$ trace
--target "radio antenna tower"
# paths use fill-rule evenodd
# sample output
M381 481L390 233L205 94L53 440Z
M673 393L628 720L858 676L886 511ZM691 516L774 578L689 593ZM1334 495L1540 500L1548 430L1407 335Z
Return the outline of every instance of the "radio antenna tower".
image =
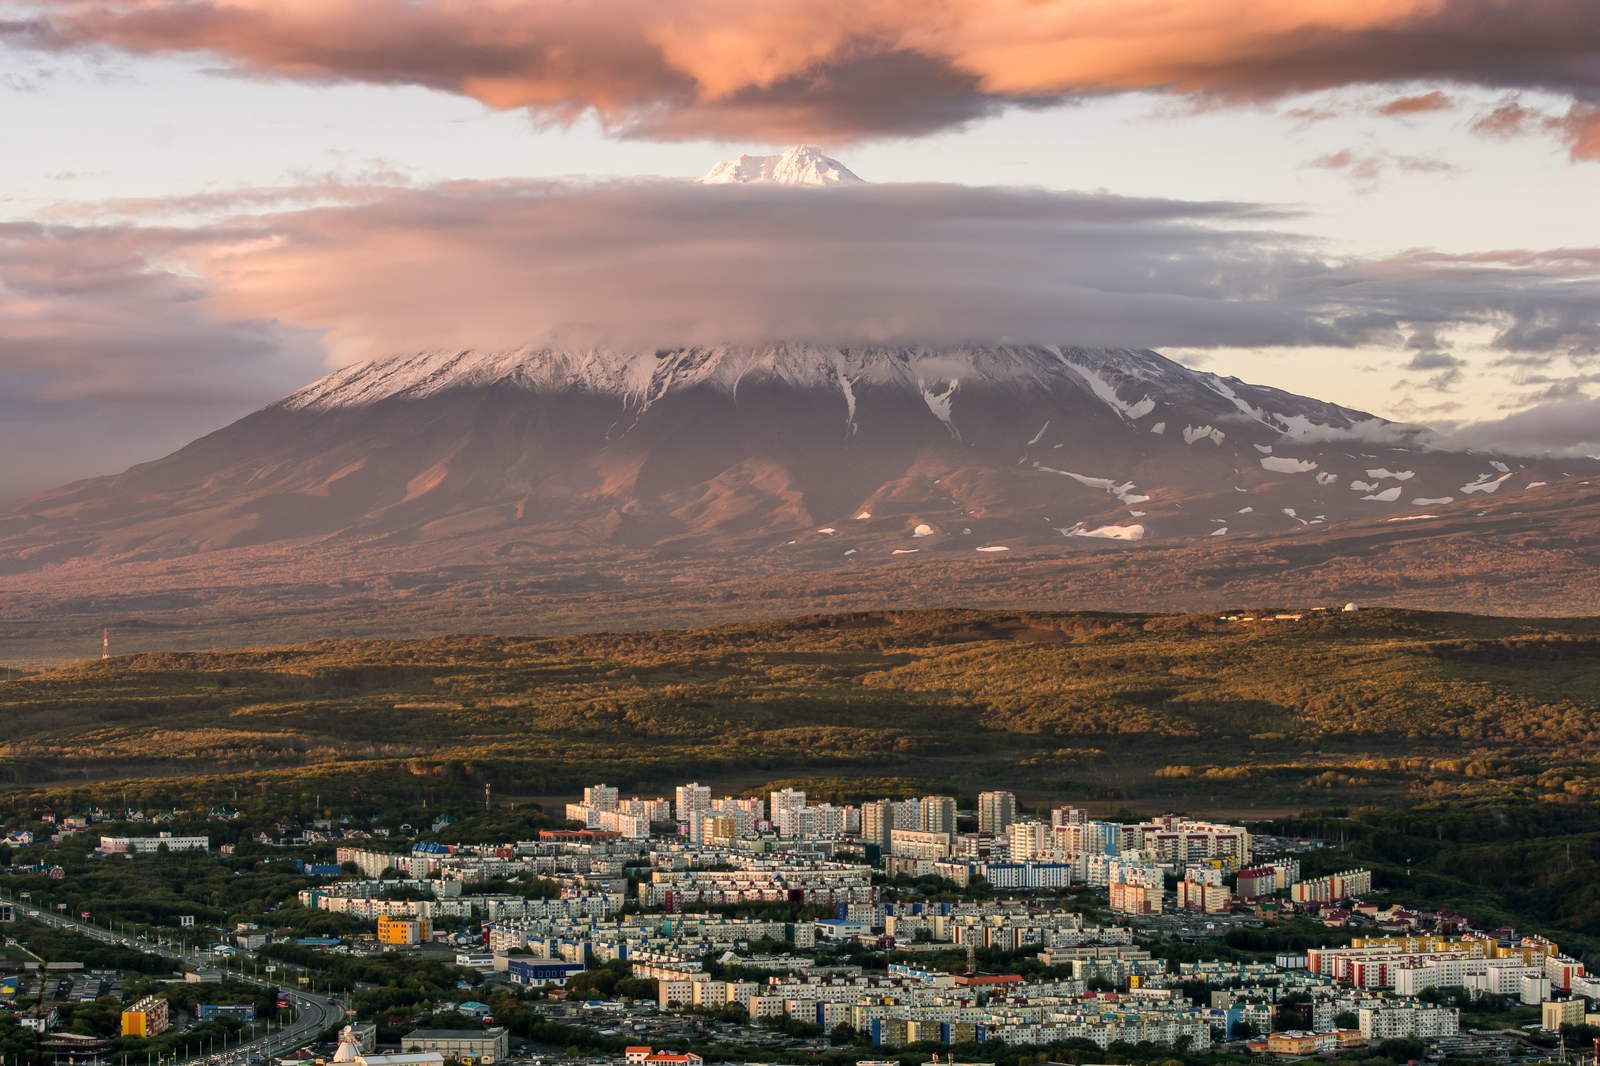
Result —
M111 657L110 653L109 636L109 627L104 627L102 633L102 660L107 660Z

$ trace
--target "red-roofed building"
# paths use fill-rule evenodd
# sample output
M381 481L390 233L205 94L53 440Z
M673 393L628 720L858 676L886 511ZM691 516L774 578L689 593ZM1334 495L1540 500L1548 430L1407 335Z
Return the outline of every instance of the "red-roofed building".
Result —
M1007 974L967 973L955 975L954 982L957 987L991 987L1025 983L1020 975Z
M704 1061L702 1057L691 1052L680 1053L667 1051L654 1051L650 1046L627 1046L624 1051L624 1062L630 1066L703 1066Z

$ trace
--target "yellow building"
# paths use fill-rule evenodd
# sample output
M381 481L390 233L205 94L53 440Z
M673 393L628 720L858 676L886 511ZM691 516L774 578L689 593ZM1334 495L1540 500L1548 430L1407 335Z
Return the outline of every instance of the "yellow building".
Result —
M166 1000L151 996L146 996L121 1012L121 1035L145 1038L153 1037L165 1031L169 1025L168 1006Z
M1541 1028L1546 1031L1555 1032L1568 1025L1575 1026L1585 1024L1586 1016L1586 1000L1575 997L1570 999L1557 1001L1545 1001L1541 1003Z
M382 916L377 919L376 936L380 943L391 945L408 946L418 944L431 937L431 922L425 918L398 918Z
M1523 938L1517 943L1503 945L1487 936L1470 934L1459 937L1435 936L1424 935L1401 937L1358 938L1351 941L1351 948L1382 948L1399 953L1464 952L1475 957L1494 959L1518 959L1524 965L1537 965L1545 958L1560 955L1560 947L1546 938L1533 936Z

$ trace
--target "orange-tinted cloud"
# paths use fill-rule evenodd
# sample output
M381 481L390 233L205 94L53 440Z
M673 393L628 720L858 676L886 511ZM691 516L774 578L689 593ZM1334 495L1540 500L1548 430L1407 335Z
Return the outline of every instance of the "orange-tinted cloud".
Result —
M526 108L542 121L564 123L591 113L619 134L657 138L732 137L771 141L911 135L954 126L1014 106L1037 106L1107 92L1156 91L1226 102L1257 101L1300 91L1433 80L1514 89L1545 89L1583 100L1600 99L1600 23L1591 0L962 0L309 0L0 0L20 13L0 30L11 41L48 50L107 45L137 53L191 53L213 57L239 71L298 79L418 85L468 95L496 108ZM1403 114L1443 106L1443 93L1423 93L1386 105Z
M1314 159L1305 165L1309 167L1341 172L1360 188L1371 190L1389 171L1396 170L1409 173L1454 174L1459 168L1443 160L1383 152L1363 153L1350 149L1343 149Z
M1600 160L1600 104L1574 103L1564 115L1554 115L1524 106L1514 97L1476 118L1471 126L1474 132L1493 137L1510 138L1530 133L1541 129L1555 133L1567 144L1571 158L1577 161Z
M1377 114L1390 117L1411 115L1449 109L1455 105L1453 99L1444 92L1436 90L1421 94L1401 97L1388 101L1375 109Z
M1575 104L1564 116L1551 120L1550 127L1558 131L1568 145L1573 159L1580 160L1600 160L1600 105Z

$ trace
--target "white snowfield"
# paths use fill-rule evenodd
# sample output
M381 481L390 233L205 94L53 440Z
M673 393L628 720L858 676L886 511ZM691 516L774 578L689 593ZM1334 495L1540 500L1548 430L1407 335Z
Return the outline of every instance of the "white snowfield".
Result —
M1402 486L1397 485L1362 497L1364 501L1387 502L1394 502L1399 499L1402 492Z
M1210 420L1183 428L1185 443L1208 441L1220 448L1229 436L1221 425L1248 419L1287 437L1315 432L1332 438L1373 421L1370 416L1340 406L1194 371L1149 350L1039 345L891 345L853 347L781 342L767 345L685 347L656 350L532 347L497 350L428 351L344 367L286 397L275 406L295 411L366 407L392 400L418 400L457 389L497 386L537 393L581 393L615 396L639 414L677 390L708 387L737 397L740 383L749 379L835 393L843 402L845 432L855 433L863 389L890 389L918 397L931 414L959 438L963 394L971 388L1055 397L1064 417L1082 415L1074 396L1104 409L1126 424L1141 419L1163 406L1177 407ZM1161 434L1168 423L1156 421L1150 432ZM1028 444L1042 440L1048 421Z

